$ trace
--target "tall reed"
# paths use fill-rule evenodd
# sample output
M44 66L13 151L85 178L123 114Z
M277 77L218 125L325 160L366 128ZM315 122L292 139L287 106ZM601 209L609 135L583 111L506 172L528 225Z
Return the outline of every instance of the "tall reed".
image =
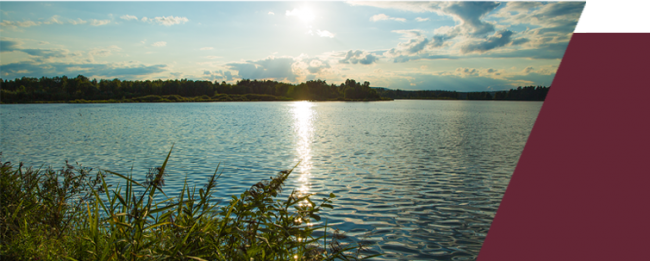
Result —
M331 194L317 204L312 201L312 195L300 195L293 190L286 199L279 199L285 182L294 169L282 171L268 180L261 181L223 205L216 204L213 194L217 188L217 181L220 176L218 167L203 187L191 186L186 182L178 195L171 197L164 190L167 164L172 151L170 150L161 167L150 169L145 181L137 182L132 175L125 175L106 170L92 174L92 169L68 164L60 170L23 168L22 162L16 169L8 162L0 165L0 256L4 260L257 260L358 260L373 257L362 255L363 246L353 242L343 243L344 235L317 223L323 210L333 208L331 203L335 195ZM106 182L107 174L123 180L114 187Z

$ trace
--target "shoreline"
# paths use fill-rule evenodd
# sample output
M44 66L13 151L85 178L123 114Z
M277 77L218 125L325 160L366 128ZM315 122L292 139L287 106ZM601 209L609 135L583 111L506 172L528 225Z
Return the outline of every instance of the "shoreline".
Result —
M395 100L390 98L374 99L342 99L320 100L298 99L293 99L285 97L271 96L262 96L254 95L250 96L244 95L233 95L231 96L226 94L218 97L206 98L201 96L191 97L184 97L176 95L154 96L144 96L117 100L113 99L105 100L90 100L80 99L60 101L32 101L8 103L0 101L0 104L57 104L61 103L74 104L80 104L99 103L103 104L108 103L182 103L205 102L264 102L299 101L322 102L359 102L382 101L391 101Z

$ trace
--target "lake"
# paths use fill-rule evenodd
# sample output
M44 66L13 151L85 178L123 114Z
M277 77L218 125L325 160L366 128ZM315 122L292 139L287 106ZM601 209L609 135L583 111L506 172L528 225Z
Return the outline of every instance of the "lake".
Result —
M336 194L334 209L321 216L331 225L340 229L353 238L367 242L371 250L384 253L380 259L475 260L543 102L402 100L377 102L257 102L189 103L89 104L25 104L0 106L0 146L3 161L24 162L27 166L50 165L59 169L67 160L89 167L107 169L122 173L132 172L137 179L143 180L148 168L160 166L173 145L165 191L180 191L185 179L192 185L202 186L220 163L224 174L219 180L217 196L224 198L240 193L259 181L300 163L290 177L285 191L294 189L303 193Z

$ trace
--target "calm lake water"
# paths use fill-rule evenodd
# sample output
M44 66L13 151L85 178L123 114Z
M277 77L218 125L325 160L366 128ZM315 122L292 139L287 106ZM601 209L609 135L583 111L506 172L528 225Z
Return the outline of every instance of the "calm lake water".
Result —
M220 162L223 175L219 181L217 196L225 198L242 192L257 182L301 162L290 177L286 189L326 195L332 192L337 195L333 210L324 215L330 225L347 232L348 236L370 243L370 249L385 254L379 259L472 260L476 258L541 106L542 102L396 100L389 102L277 102L102 104L33 104L0 106L0 146L3 161L23 162L27 165L51 165L58 168L64 165L64 161L78 162L85 166L129 173L132 167L134 176L141 181L149 168L161 165L173 144L174 148L169 164L170 175L166 181L166 191L180 191L186 176L189 183L202 186Z

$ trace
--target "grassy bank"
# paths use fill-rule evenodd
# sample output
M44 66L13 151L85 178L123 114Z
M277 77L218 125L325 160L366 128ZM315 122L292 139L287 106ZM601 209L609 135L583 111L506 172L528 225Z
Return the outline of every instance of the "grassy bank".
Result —
M150 169L145 180L138 182L130 175L124 175L109 171L94 171L88 168L68 164L59 170L27 168L20 164L16 167L9 162L0 165L0 259L5 260L235 260L353 260L368 258L362 255L362 246L348 241L343 235L321 223L319 213L330 208L334 193L324 198L317 204L311 200L312 195L300 195L292 191L286 199L278 199L284 183L293 170L282 171L269 180L259 182L240 195L234 197L226 204L216 204L212 195L217 188L218 168L202 187L185 185L175 198L164 190L165 173L171 150L161 167ZM108 184L105 178L109 174L122 181L115 184Z

